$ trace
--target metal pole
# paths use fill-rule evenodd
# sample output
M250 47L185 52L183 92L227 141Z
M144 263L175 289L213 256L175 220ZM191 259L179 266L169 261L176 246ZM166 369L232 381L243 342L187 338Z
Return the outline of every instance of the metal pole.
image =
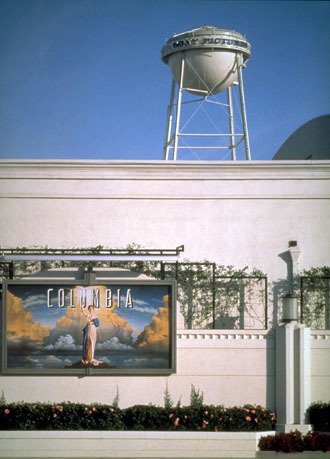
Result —
M14 263L12 260L9 264L9 279L14 279Z
M217 328L216 327L216 294L215 275L216 265L214 262L212 265L212 307L213 325L213 329Z
M244 91L242 73L242 66L238 60L238 54L236 57L237 66L237 70L239 85L240 94L241 106L242 115L243 129L245 140L245 144L246 158L247 160L251 160L250 148L249 143L249 139L246 114L245 103ZM241 53L240 57L240 61L243 62L243 57Z
M326 278L325 281L325 329L328 330L330 329L330 299L329 282L329 278Z
M303 286L303 282L304 278L302 276L300 279L300 322L303 323L304 319L303 315L304 311L304 303Z
M232 100L231 87L230 85L227 89L228 107L229 125L231 137L230 135L230 144L231 154L232 160L236 160L236 150L234 144L235 146L234 127L234 122L233 113Z
M265 329L269 328L268 327L268 278L266 277L264 278L265 284Z
M168 160L169 158L170 142L172 126L173 114L173 106L175 91L175 81L176 80L172 79L171 94L170 99L170 103L168 107L167 116L167 128L165 134L165 140L163 154L163 158L164 160Z
M180 83L178 93L177 105L176 114L176 119L175 128L174 141L173 160L177 160L178 137L179 133L180 116L181 112L182 89L183 85L184 69L185 60L184 57L184 53L182 53L181 58L181 66L180 79Z

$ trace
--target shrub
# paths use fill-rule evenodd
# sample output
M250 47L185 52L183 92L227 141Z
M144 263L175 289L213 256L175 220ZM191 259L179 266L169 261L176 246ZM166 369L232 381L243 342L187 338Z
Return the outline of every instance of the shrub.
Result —
M60 404L20 403L14 403L1 406L0 411L0 430L120 430L124 428L121 410L108 405L96 404L89 405L76 403L65 402Z
M330 432L330 402L326 403L320 402L315 402L308 408L308 412L310 417L310 422L313 426L315 430L322 432Z
M261 437L259 441L258 446L261 451L270 451L290 453L308 451L321 451L325 452L330 451L330 435L320 434L317 432L309 432L304 436L298 431L287 433L279 433L274 436L268 435L270 436Z
M173 405L173 401L170 395L170 393L168 388L168 384L166 381L166 387L164 393L164 407L167 408L171 408Z
M177 407L161 407L153 405L136 405L123 410L111 405L95 404L64 403L58 404L22 403L4 404L0 406L0 430L161 430L216 431L259 431L270 430L274 428L275 414L261 406L251 405L245 405L241 407L226 408L222 406L212 406L202 405L181 407L178 403Z
M190 402L190 406L194 408L199 408L203 406L203 400L204 394L198 390L195 389L194 385L191 385Z
M127 409L123 410L124 414L123 417L126 430L167 430L169 426L167 412L168 409L152 405L136 405Z

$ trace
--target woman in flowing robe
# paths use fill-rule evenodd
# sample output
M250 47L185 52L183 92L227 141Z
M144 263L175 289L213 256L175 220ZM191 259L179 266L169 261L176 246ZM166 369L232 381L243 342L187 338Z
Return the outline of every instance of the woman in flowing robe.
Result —
M82 307L82 313L86 316L87 322L86 326L83 329L83 355L82 362L85 364L90 364L97 365L102 362L94 358L95 349L97 337L97 328L100 324L99 320L94 312L94 308L91 304L87 309Z

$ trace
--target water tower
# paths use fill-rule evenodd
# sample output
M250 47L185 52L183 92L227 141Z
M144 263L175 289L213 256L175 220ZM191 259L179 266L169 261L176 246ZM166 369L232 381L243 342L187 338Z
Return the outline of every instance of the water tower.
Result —
M164 148L164 159L177 159L179 149L224 149L230 152L231 159L236 160L236 148L244 141L246 159L251 160L245 105L242 70L250 56L251 46L241 34L209 26L205 26L186 32L173 35L163 47L161 53L163 62L169 65L173 77L170 102L168 109ZM187 104L197 104L190 118L195 117L203 112L210 119L213 132L202 132L198 127L202 125L197 123L197 132L189 132L185 131L190 119L182 126L180 125L182 110L188 106ZM206 110L210 103L217 104L220 109L226 113L226 127L219 125L219 118L211 119ZM238 133L234 118L232 90L233 85L238 87L239 93L240 128ZM218 101L217 94L227 91L226 103ZM188 101L183 101L183 94L190 97ZM198 137L199 144L195 145Z

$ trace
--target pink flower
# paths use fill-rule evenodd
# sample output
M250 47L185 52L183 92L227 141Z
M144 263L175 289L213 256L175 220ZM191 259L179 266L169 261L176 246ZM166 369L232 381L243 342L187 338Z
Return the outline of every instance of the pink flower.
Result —
M89 414L92 414L92 412L93 411L89 410Z
M4 411L4 412L6 415L10 413L10 410L6 408Z
M92 411L95 412L96 410L95 406L94 408L93 406Z
M254 410L252 410L251 413L255 414L257 412Z
M202 427L204 430L207 426L208 424L208 420L207 422L204 418L203 420L203 424Z
M169 416L169 418L172 418L173 417L173 413L170 413Z
M258 423L258 419L256 418L253 420L257 423Z
M178 418L176 418L174 422L174 426L178 426L179 422L180 419Z
M57 416L56 412L55 414L54 412L53 417L56 418Z
M246 412L250 412L250 410L249 409L245 409Z
M246 416L246 418L245 418L247 421L251 421L251 417L250 416Z

